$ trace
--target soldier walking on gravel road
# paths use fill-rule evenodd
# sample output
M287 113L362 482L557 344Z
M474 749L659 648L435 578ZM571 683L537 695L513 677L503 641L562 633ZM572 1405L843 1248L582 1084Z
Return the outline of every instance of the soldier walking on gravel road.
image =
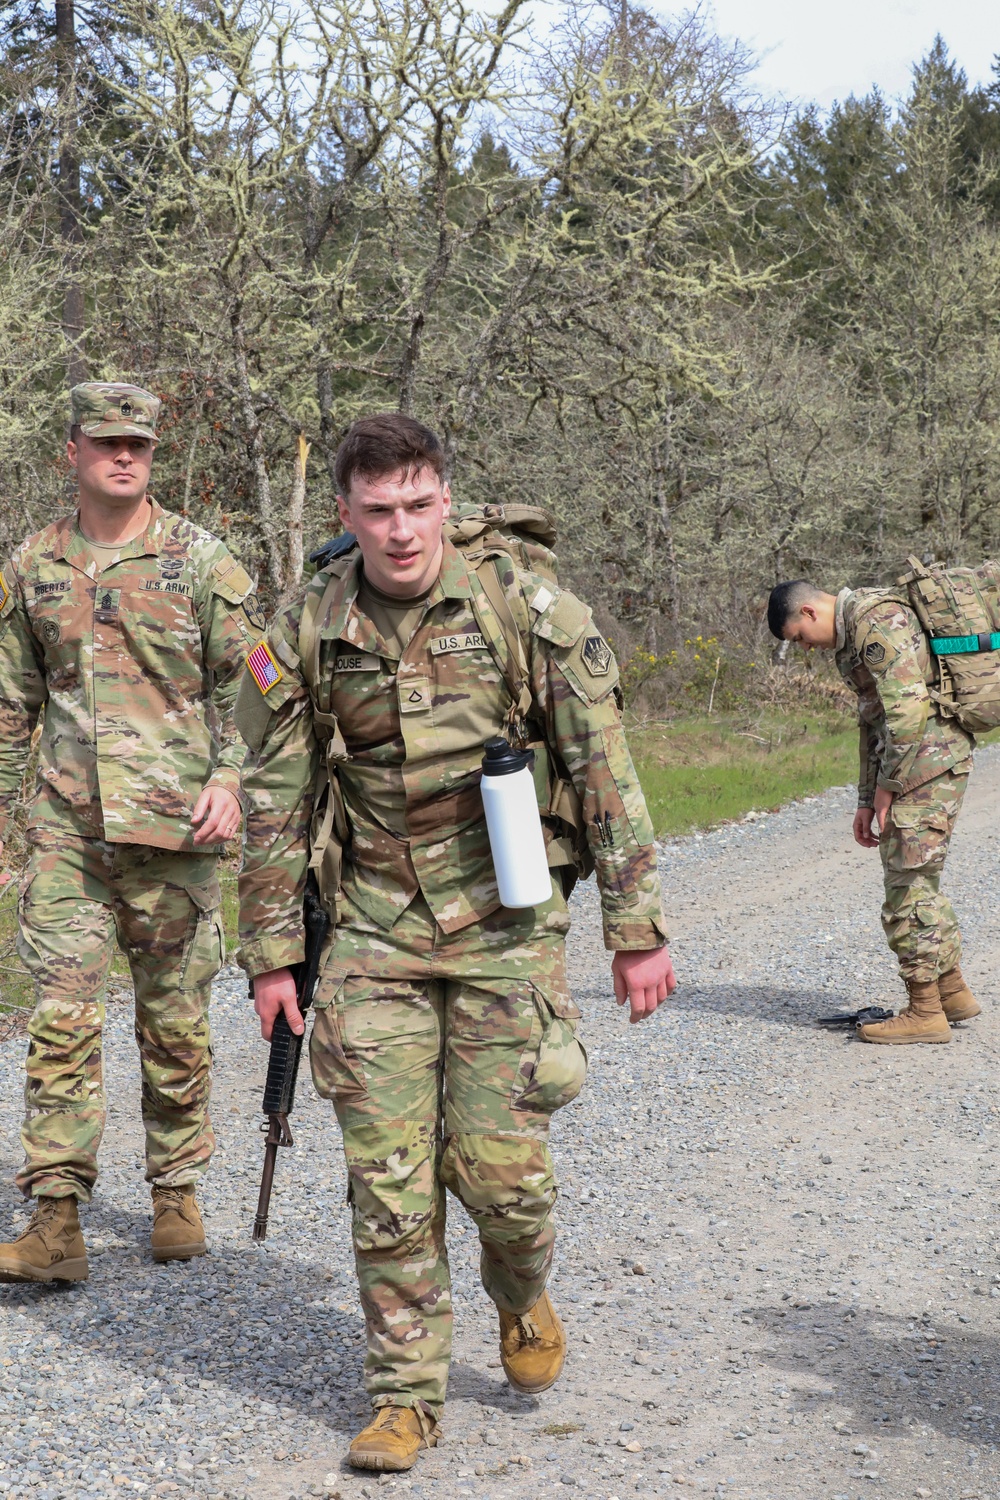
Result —
M231 719L244 657L264 621L247 575L215 537L159 507L147 494L160 401L134 385L96 382L74 387L68 457L78 479L79 509L22 542L3 571L0 586L0 839L22 780L36 721L41 713L38 777L28 823L29 863L21 900L18 951L34 979L35 1007L29 1025L23 1167L16 1182L37 1204L29 1227L15 1242L0 1245L0 1281L84 1280L89 1272L77 1205L92 1198L105 1113L102 1055L103 996L115 937L127 955L134 983L148 1182L152 1183L154 1259L185 1259L205 1252L205 1237L194 1194L215 1146L208 1113L211 1056L208 1015L211 983L224 957L216 858L240 825L239 771L244 751Z
M769 598L768 623L773 636L812 648L834 649L840 674L858 696L860 729L859 804L852 831L860 846L880 849L886 887L881 921L908 992L908 1006L890 1020L858 1027L862 1039L875 1043L950 1042L950 1023L978 1016L981 1008L962 977L960 933L952 904L939 890L943 867L972 767L973 738L952 720L937 713L928 689L935 679L927 639L914 612L890 589L843 590L835 597L801 580L779 584Z
M479 1228L483 1285L498 1308L501 1358L509 1383L521 1391L543 1391L557 1379L566 1354L563 1329L545 1289L553 1253L556 1186L547 1139L551 1114L579 1093L587 1067L565 974L564 939L570 923L560 873L572 869L566 823L555 811L575 806L596 863L616 994L636 1022L654 1011L675 986L663 928L653 832L624 737L616 701L617 669L586 607L553 580L523 568L494 532L477 556L460 548L476 530L442 531L451 506L441 443L420 423L396 414L356 422L336 456L340 513L359 550L324 567L250 655L235 717L252 750L244 780L248 829L241 887L241 960L252 977L264 1037L282 1008L294 1032L304 1031L289 966L303 957L302 905L310 850L322 897L338 918L316 994L311 1059L316 1089L334 1102L347 1158L356 1261L367 1328L366 1384L377 1415L351 1445L349 1462L364 1469L405 1470L436 1438L450 1362L452 1307L445 1233L445 1188L458 1196ZM544 906L512 910L501 907L478 785L484 742L506 729L535 746L549 857L557 878Z

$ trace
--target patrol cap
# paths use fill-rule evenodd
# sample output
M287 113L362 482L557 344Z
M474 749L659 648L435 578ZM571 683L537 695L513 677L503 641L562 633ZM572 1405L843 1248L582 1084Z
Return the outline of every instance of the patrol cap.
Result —
M157 440L155 426L161 404L159 399L144 389L131 384L114 382L87 382L75 386L70 393L72 425L78 425L86 437L137 436Z

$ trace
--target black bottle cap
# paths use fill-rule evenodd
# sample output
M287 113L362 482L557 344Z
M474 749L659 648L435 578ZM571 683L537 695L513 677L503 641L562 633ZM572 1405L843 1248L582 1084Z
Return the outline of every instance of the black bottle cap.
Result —
M532 768L534 763L534 752L530 750L515 750L505 737L497 736L485 741L482 768L483 775L494 776L512 774L526 767Z

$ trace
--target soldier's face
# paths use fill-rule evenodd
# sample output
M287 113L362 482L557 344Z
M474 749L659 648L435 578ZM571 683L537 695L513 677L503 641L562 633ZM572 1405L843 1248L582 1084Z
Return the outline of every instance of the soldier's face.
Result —
M100 437L90 438L81 433L77 442L70 440L66 446L70 465L76 470L81 496L104 505L125 508L133 505L145 495L149 482L154 445L151 439L135 436Z
M836 627L833 607L826 607L827 599L823 598L816 602L803 604L799 612L789 620L784 631L785 639L802 645L807 649L832 649L836 643ZM831 597L831 606L836 604Z
M440 569L443 545L442 525L450 510L450 490L430 468L423 468L370 480L354 477L348 498L338 494L338 508L343 525L357 536L368 581L386 594L400 598L417 597L434 583Z

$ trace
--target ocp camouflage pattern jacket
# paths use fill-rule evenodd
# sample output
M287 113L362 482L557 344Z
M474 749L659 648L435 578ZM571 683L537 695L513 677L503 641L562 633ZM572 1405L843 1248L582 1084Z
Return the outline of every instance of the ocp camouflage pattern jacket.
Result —
M251 748L244 774L246 844L241 882L241 962L251 975L282 967L302 958L302 904L314 794L322 749L314 714L334 716L342 742L334 757L348 824L342 879L352 902L386 933L420 891L443 932L458 932L500 909L479 785L484 740L502 731L512 698L480 628L472 604L477 577L447 540L441 570L413 636L397 663L356 601L362 573L357 559L343 579L326 617L318 619L319 668L315 695L310 693L299 649L302 609L325 592L330 576L323 570L275 620L267 634L263 676L245 675L236 710L237 724ZM617 667L587 608L569 592L508 562L501 580L509 594L519 589L532 619L526 651L530 673L531 713L568 772L581 804L600 885L606 945L612 949L649 949L665 941L653 831L622 728L616 699Z
M973 737L937 712L930 691L936 676L926 637L914 613L892 590L869 588L856 590L844 589L837 597L835 613L837 666L844 680L857 693L860 730L859 806L872 807L876 785L902 795L969 759L974 747Z
M246 653L265 623L248 576L216 537L151 502L153 514L143 535L123 545L119 559L100 571L73 513L22 541L3 570L0 607L0 839L21 783L35 724L43 713L38 774L28 828L45 827L116 843L143 844L170 850L193 850L190 816L200 792L210 781L237 794L244 748L231 718Z

